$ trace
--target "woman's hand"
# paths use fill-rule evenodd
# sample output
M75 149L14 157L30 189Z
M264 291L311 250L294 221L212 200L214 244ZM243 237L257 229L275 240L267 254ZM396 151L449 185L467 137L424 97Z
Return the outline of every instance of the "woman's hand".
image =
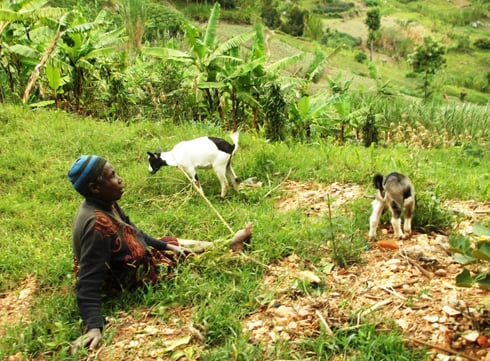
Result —
M186 257L189 255L193 254L193 253L190 249L172 244L168 243L167 245L167 249L173 252L178 256L181 256Z
M101 332L99 328L95 328L91 329L85 334L76 339L71 345L71 353L72 355L76 353L80 347L84 347L88 345L90 349L94 349L98 344L101 341L102 337Z

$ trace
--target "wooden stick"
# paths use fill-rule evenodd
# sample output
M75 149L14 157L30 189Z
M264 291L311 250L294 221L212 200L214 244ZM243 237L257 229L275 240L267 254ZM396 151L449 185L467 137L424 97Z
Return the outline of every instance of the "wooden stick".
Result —
M421 344L428 347L440 350L441 351L445 352L465 358L472 361L480 361L480 359L467 355L461 353L455 350L441 346L427 343L423 341L417 339L411 338L407 338L406 340Z
M358 323L360 319L361 318L374 311L383 306L392 302L392 300L390 299L385 299L385 300L378 302L370 306L359 314Z
M271 193L280 187L289 177L292 171L292 168L290 168L288 173L286 177L275 187L267 192L263 197L264 198L268 197Z
M265 268L266 269L271 269L271 266L265 264L259 261L254 258L243 253L240 253L239 256L241 258L243 258L247 260L257 264Z
M386 287L382 286L381 286L377 288L379 288L403 300L406 300L407 298L399 293Z
M236 233L233 230L230 226L216 209L204 194L201 189L199 189L195 183L190 177L183 169L180 165L178 167L185 175L194 187L198 192L204 199L210 207L217 215L219 218L228 229L231 233L232 235Z
M328 335L330 336L334 336L334 334L330 327L329 326L321 313L317 310L315 312L318 317L325 328Z
M414 266L422 272L427 278L432 279L434 276L435 275L431 272L424 269L419 263L407 256L406 259L407 257L408 262Z

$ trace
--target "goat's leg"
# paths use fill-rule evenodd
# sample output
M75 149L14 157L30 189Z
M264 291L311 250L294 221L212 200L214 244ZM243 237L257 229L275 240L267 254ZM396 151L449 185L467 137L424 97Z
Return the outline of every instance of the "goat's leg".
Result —
M239 180L235 173L230 161L227 166L226 171L226 173L228 177L231 181L233 187L237 192L239 189Z
M192 180L192 181L198 190L203 196L204 194L204 193L200 183L196 172L195 169L192 169L186 168L185 171Z
M404 225L403 229L406 236L410 236L411 232L411 221L412 219L415 206L415 202L413 197L410 197L405 200L405 214Z
M396 238L401 239L405 237L402 231L401 224L401 214L402 208L398 202L394 200L393 199L390 203L390 207L392 214L391 222L394 232L395 239Z
M213 168L219 181L221 185L221 198L224 198L229 187L229 185L228 181L226 177L226 165L222 166L220 165L218 166L214 166Z
M372 203L372 208L373 206L372 212L370 217L370 221L369 240L372 240L376 238L377 226L378 228L379 221L385 207L383 202L379 199L376 198Z
M394 237L399 239L403 239L404 237L401 226L401 218L392 217L391 222L394 232Z

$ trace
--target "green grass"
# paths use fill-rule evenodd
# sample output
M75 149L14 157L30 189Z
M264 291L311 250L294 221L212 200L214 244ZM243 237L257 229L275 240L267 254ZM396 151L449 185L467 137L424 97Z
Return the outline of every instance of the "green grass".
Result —
M375 325L371 324L367 324L341 331L332 336L323 335L313 340L306 340L304 344L305 350L310 350L319 356L317 360L327 361L340 354L347 360L372 361L382 360L405 361L424 359L424 353L416 350L409 350L405 345L402 338L385 329L377 329Z
M126 193L121 203L134 222L150 234L213 240L226 238L230 235L226 226L190 186L178 169L166 167L153 176L147 172L146 152L161 145L165 150L180 140L210 133L227 137L220 129L208 124L191 124L178 127L165 122L111 123L76 117L61 112L35 111L16 106L1 106L0 114L0 294L14 290L26 276L35 277L40 287L30 313L32 322L9 325L0 342L0 359L21 352L27 360L36 357L55 360L70 359L66 346L83 331L73 290L75 282L72 272L71 223L82 198L72 188L66 177L71 163L81 154L94 153L108 158L126 182ZM235 172L243 179L255 176L265 184L260 188L248 188L238 193L231 190L224 201L219 198L220 187L212 171L199 172L206 196L233 229L237 230L250 221L254 223L254 239L248 255L258 262L227 257L216 250L180 266L175 281L155 286L150 292L127 295L104 306L105 315L115 315L121 310L177 303L194 307L196 321L206 327L206 349L202 355L204 360L226 360L237 351L243 360L266 360L302 354L297 347L284 343L277 344L273 355L263 355L256 346L249 344L241 323L247 314L260 307L260 288L265 269L259 263L270 264L294 252L306 261L316 263L321 258L334 258L339 262L362 262L361 248L366 240L370 210L369 199L361 198L346 204L346 211L330 220L326 217L306 217L299 209L280 213L275 207L276 198L284 192L278 186L287 178L300 182L352 182L360 184L368 193L372 193L371 180L375 170L384 173L394 170L410 174L420 192L431 192L440 199L474 199L487 202L490 198L489 145L477 144L447 148L425 149L398 144L367 148L354 144L339 146L330 142L307 144L268 143L249 133L243 132L234 163ZM376 347L378 353L365 360L388 354L402 345L395 331L378 335L367 326L370 337L345 346L351 352L360 351L374 341L385 344L379 337L395 338L393 347ZM303 352L316 354L318 360L327 360L330 353L344 354L344 349L330 350L336 343L318 336L304 341ZM335 250L326 246L319 252L319 244L328 245L332 237L338 242ZM360 250L346 249L342 240L355 243ZM432 223L439 215L436 210L427 217ZM400 350L409 359L410 350Z

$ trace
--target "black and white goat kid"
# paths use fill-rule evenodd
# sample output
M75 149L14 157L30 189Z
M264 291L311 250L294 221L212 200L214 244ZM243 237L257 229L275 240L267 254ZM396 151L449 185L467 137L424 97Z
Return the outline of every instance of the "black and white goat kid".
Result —
M409 236L411 232L411 222L415 207L415 189L410 179L406 176L397 172L393 172L383 177L380 173L374 175L373 182L378 191L372 204L373 209L370 218L370 222L369 239L372 240L376 238L377 229L381 216L386 208L390 208L392 214L391 223L393 227L395 237L399 239L403 239ZM405 206L404 224L402 233L401 218L402 210Z
M239 133L236 132L230 135L234 145L221 138L206 136L181 142L177 144L169 152L164 152L160 149L156 152L147 152L149 163L149 171L154 174L163 166L175 166L180 168L190 177L202 194L204 194L197 176L196 169L201 168L213 168L218 178L221 185L221 197L224 198L229 187L227 177L229 178L235 190L238 190L239 185L239 181L232 167L231 160L238 148Z

